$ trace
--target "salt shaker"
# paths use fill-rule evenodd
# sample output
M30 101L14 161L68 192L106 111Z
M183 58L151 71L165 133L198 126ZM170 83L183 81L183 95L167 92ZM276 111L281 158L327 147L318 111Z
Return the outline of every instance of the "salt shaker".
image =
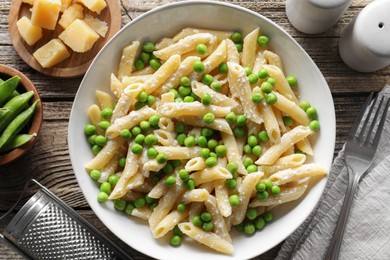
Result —
M286 13L289 20L292 25L298 30L305 33L310 34L315 34L324 32L338 22L344 12L349 6L353 0L286 0Z
M372 72L383 68L390 65L390 0L375 0L366 6L348 26L342 33L339 42L339 50L342 60L351 68L360 72Z

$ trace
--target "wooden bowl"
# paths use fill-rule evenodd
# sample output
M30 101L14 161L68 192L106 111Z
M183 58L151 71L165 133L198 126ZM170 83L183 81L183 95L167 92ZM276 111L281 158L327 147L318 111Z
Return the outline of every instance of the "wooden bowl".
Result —
M30 105L37 100L41 100L40 96L38 92L33 84L24 74L17 70L7 66L0 64L0 78L5 80L13 76L18 75L21 79L17 89L20 92L34 91L34 95L30 101ZM20 147L10 151L4 154L2 152L0 155L0 165L3 165L19 158L29 151L37 139L37 136L29 142ZM43 120L43 111L42 102L39 102L34 112L30 125L27 126L29 130L28 129L28 134L39 133Z

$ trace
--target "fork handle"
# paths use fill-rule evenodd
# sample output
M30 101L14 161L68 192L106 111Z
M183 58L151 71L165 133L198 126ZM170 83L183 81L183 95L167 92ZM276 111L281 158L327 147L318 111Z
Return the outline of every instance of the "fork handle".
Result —
M351 168L347 167L348 173L348 184L346 192L343 203L337 223L330 245L327 252L326 260L337 260L338 258L341 245L348 217L353 202L353 198L358 186L359 180L360 182L360 177L354 174Z

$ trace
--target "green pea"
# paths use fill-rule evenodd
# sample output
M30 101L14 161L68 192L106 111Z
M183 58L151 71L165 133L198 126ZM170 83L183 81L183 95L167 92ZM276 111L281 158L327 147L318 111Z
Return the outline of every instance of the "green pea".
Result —
M312 120L309 124L309 128L313 131L318 131L320 129L320 125L319 121L315 120Z
M116 210L123 211L126 207L126 201L122 199L118 198L120 199L115 199L114 202L114 207Z
M258 200L263 201L267 199L268 197L268 192L266 191L260 191L256 193L256 196Z
M141 154L143 150L143 147L139 144L137 143L133 145L131 149L134 154Z
M246 213L246 217L250 220L254 220L257 216L257 210L254 208L248 208L248 209Z
M206 106L210 105L212 100L210 94L206 93L204 94L203 94L201 99L201 103Z
M215 81L210 84L211 89L212 89L217 92L220 92L222 90L222 86L219 82Z
M182 213L186 210L186 205L183 203L179 203L177 206L177 210Z
M237 43L242 42L243 38L242 39L242 34L239 32L233 32L231 36L232 41L235 43Z
M195 101L195 99L191 96L186 96L183 101L187 103L190 103Z
M252 94L252 98L251 98L253 103L257 104L261 103L261 102L263 99L263 95L260 93L254 93Z
M311 106L309 102L305 100L304 100L299 103L299 107L305 111L305 113L307 109Z
M207 137L211 137L214 133L213 129L209 128L202 128L201 133L203 136Z
M154 51L155 47L155 45L151 42L148 41L148 42L143 43L142 48L143 51L150 53Z
M249 157L245 157L243 161L243 164L245 168L246 168L254 163L252 159Z
M273 185L273 184L271 180L269 179L265 179L262 181L266 186L269 191L272 187Z
M177 98L179 94L177 90L173 88L172 87L169 91L169 92L174 94L174 98Z
M109 183L113 186L115 186L118 182L120 177L117 175L111 175L109 178Z
M225 74L228 72L228 68L227 63L223 62L219 64L218 69L220 73Z
M94 135L96 132L96 128L95 126L91 124L87 124L84 128L84 133L89 136Z
M258 171L258 167L256 165L252 164L253 165L249 165L246 169L248 173L250 173L257 172Z
M156 101L156 97L152 95L148 95L147 102L146 100L147 105L152 106Z
M263 148L259 145L257 145L253 147L252 150L252 154L256 156L260 156L262 154Z
M93 145L92 147L92 151L94 155L97 155L101 150L102 149L101 146L100 146L96 144L97 145Z
M100 170L93 169L95 170L91 170L90 175L91 178L96 181L100 178L101 174Z
M317 112L316 108L311 106L312 107L307 108L306 113L310 119L317 119Z
M181 237L177 235L175 235L171 237L170 242L171 245L176 247L181 245Z
M252 153L252 149L250 145L248 144L247 143L244 147L244 153L247 154L251 154Z
M210 168L215 166L217 163L217 159L215 157L211 157L211 156L207 158L205 162L206 166Z
M227 151L227 149L225 145L218 145L217 147L216 145L215 152L216 153L218 157L224 157L226 155Z
M180 83L182 86L189 87L191 86L191 81L189 77L185 76L184 76L182 77L181 78Z
M200 216L201 220L205 222L207 222L211 221L212 217L212 216L209 212L205 211L207 212L202 212Z
M212 222L204 222L202 225L202 229L207 232L211 232L212 231L214 226Z
M273 86L268 82L266 81L262 83L260 89L261 87L261 90L262 92L267 94L272 92Z
M277 185L273 185L271 189L272 196L273 195L279 195L281 192L281 190L279 186Z
M176 183L176 178L172 176L168 176L165 181L165 183L164 181L165 185L170 186L168 187L175 185Z
M120 157L118 161L118 165L121 167L124 167L126 163L126 157Z
M134 104L135 110L139 110L140 109L146 105L146 103L138 101Z
M273 87L276 83L276 80L274 78L270 77L268 78L267 78L266 82L270 83Z
M141 52L139 58L140 56L140 59L145 63L143 64L148 64L150 60L151 55L149 54L151 53L143 52L145 51Z
M292 75L288 75L286 78L286 79L290 86L292 86L292 87L297 85L297 79L296 77Z
M198 145L203 148L207 147L207 142L208 142L206 137L204 136L200 136L199 138L198 136L197 143Z
M157 137L153 134L150 134L146 136L144 141L146 145L150 147L156 144L158 141Z
M210 85L213 81L213 77L209 74L205 74L204 76L203 74L202 83L206 85Z
M101 192L105 192L106 194L110 194L111 192L111 184L108 182L103 182L102 184L101 182L100 189Z
M259 132L258 136L260 140L260 141L264 142L268 142L269 141L269 137L267 131L265 130L263 130Z
M97 196L97 200L101 203L103 203L107 201L108 199L108 194L104 192L99 192Z
M239 224L234 226L237 231L242 232L244 231L244 224L246 223L242 222Z
M195 180L191 178L189 178L186 182L186 184L185 185L188 190L193 190L195 187Z
M138 101L143 102L143 103L147 101L148 93L144 91L143 91L139 93L137 97Z
M268 71L265 69L260 69L258 72L258 76L260 79L264 79L269 76Z
M249 235L253 235L255 233L256 229L253 223L247 222L249 223L245 223L244 226L244 230L245 234Z
M129 202L126 206L125 210L124 210L126 214L131 215L133 210L134 210L135 207L134 204L130 203Z
M238 206L240 203L240 199L238 195L236 194L234 194L230 196L228 200L230 201L228 202L232 205L230 206Z
M194 216L191 220L191 221L194 226L198 226L198 227L203 225L203 221L201 220L200 216L196 215L198 216Z
M174 168L172 164L168 162L162 169L163 173L166 174L171 174L174 170Z
M142 131L140 127L139 126L135 126L132 130L133 131L131 131L133 136L137 136L137 135L141 134Z
M123 139L127 140L131 139L132 135L130 131L127 129L123 129L125 130L121 130L120 134Z
M212 152L210 152L210 157L213 157L217 159L217 157L216 153Z
M180 97L176 98L174 101L177 103L184 102L182 98Z
M181 165L181 161L179 160L171 160L171 163L174 168L175 168Z
M234 135L237 137L244 137L245 135L245 131L244 127L236 127L233 131Z
M134 63L134 68L135 66L136 70L140 70L144 68L145 66L144 62L140 59L137 59Z
M183 133L178 135L177 134L176 139L179 145L184 145L184 142L187 136L185 136L187 135Z
M205 55L207 53L208 49L206 45L204 44L198 44L196 47L196 52L201 55Z
M156 158L157 162L160 164L161 164L165 163L168 159L168 155L166 153L162 152L160 154L159 152Z
M176 235L180 236L180 237L184 235L184 234L177 225L173 228L173 230L172 231L174 235Z
M265 212L263 216L264 220L267 222L271 222L273 220L273 216L272 212L268 212L270 211L266 212Z
M182 122L177 122L175 125L175 132L178 133L184 133L186 130L186 125Z
M205 67L203 62L201 61L195 61L193 64L193 70L198 73L202 73L204 71Z
M153 159L157 157L158 153L156 149L154 148L149 148L147 151L147 155L149 159Z
M265 219L260 216L259 216L255 219L254 224L257 230L260 230L264 228L266 224Z
M247 140L247 143L251 146L249 147L253 147L257 145L258 143L257 137L254 135L250 135Z
M104 121L99 122L98 124L101 129L106 130L110 127L111 123L110 125L110 122L104 120Z
M135 139L136 144L142 145L144 143L145 137L143 134L140 134L136 136Z
M150 125L149 121L144 121L146 120L140 122L140 128L144 131L148 131L150 129Z
M232 124L236 123L236 119L237 121L235 113L232 111L230 112L225 116L225 120L230 124L232 125Z
M205 124L210 124L214 122L215 118L214 114L210 112L208 113L206 113L203 117L203 122L207 123Z
M265 97L266 103L270 105L272 105L276 103L277 101L277 97L275 93L273 92L268 93Z
M284 125L288 127L292 126L294 122L292 118L289 116L284 116L283 119Z
M244 69L247 77L248 76L251 74L252 74L252 69L249 67L244 67Z
M107 138L105 136L101 135L97 135L95 139L95 143L100 146L104 146L107 142Z
M158 70L161 66L161 62L157 59L151 59L149 63L151 67L155 70Z
M268 45L270 40L269 37L265 36L266 35L262 35L258 37L257 42L260 46L265 47Z
M208 148L211 150L213 150L217 147L218 143L215 139L210 139L208 142Z
M180 86L178 90L178 93L183 97L189 96L191 93L191 88L189 87Z
M245 125L247 121L247 119L245 115L238 115L237 118L237 122L236 120L237 126L241 127Z
M196 141L194 136L187 136L184 141L184 145L187 147L191 147L195 146L196 142Z
M141 208L145 206L146 202L145 198L142 197L137 199L134 201L134 206L137 208Z
M259 78L258 78L257 74L253 74L253 73L249 75L248 74L248 79L250 84L254 84L257 83Z
M92 135L88 137L88 141L91 145L95 145L96 144L95 141L96 135Z
M206 159L210 157L210 149L206 148L201 148L201 149L200 153L202 158Z
M192 97L194 101L197 100L198 102L199 98L195 93L191 92L190 96Z
M227 188L231 189L235 189L237 186L237 180L235 179L228 179L230 180L226 180L225 185Z
M149 125L154 128L158 128L158 127L160 120L160 116L158 115L154 115L150 117L149 120Z
M145 201L147 204L151 204L155 202L155 199L150 197L147 195L145 197Z
M260 182L256 185L256 189L258 192L262 192L265 191L267 187L266 186L264 182Z
M189 179L189 174L186 170L182 169L179 171L179 176L181 180L186 181Z
M237 172L238 168L238 164L235 162L229 162L226 167L229 172L233 174L231 175L235 175Z
M238 52L242 52L243 48L243 44L241 43L235 43L236 48Z

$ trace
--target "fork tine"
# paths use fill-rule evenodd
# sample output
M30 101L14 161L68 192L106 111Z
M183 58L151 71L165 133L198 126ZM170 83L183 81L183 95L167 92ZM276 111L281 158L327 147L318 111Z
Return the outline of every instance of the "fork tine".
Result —
M384 96L380 96L382 97L377 96L376 100L372 103L370 111L371 112L367 115L365 124L359 137L359 140L361 140L362 144L366 145L370 140L379 115L382 110L381 111L383 100L384 100ZM364 137L364 133L366 129L367 123L370 123L369 130L368 130L366 135ZM377 104L377 100L380 99L378 106ZM371 122L369 122L371 117L372 118Z
M389 107L390 103L390 99L387 99L385 107L382 115L381 120L379 124L376 132L375 135L373 142L373 146L377 146L379 142L380 138L384 125L384 124L386 120Z
M369 96L365 102L365 103L363 107L359 113L359 114L352 127L350 130L348 137L348 141L353 141L357 132L359 128L359 126L364 115L371 101L373 96L373 92L371 92Z
M356 140L362 143L363 143L365 137L367 137L367 135L364 135L366 131L367 126L374 111L374 109L376 113L375 107L380 108L381 103L382 99L380 101L378 106L376 106L376 104L379 98L379 96L376 96L372 102L368 112L365 117L364 120L362 127L360 128L360 132ZM373 120L372 122L374 122Z

